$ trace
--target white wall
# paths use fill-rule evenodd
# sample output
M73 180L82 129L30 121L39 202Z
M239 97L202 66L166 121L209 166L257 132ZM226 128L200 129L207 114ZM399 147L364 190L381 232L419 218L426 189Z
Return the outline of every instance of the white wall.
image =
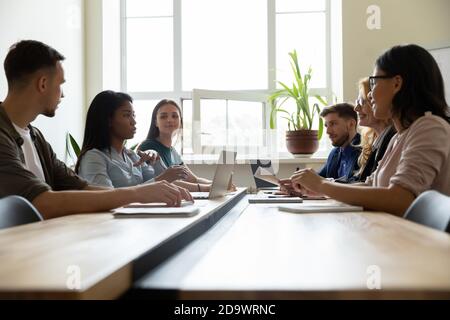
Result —
M103 74L103 58L102 41L103 37L102 32L102 21L103 17L102 10L102 0L85 0L85 24L86 30L85 34L86 46L86 73L85 78L86 84L85 111L87 111L90 103L97 93L98 93L102 90Z
M0 59L2 64L10 46L19 40L32 39L41 41L53 47L63 54L67 58L63 64L65 71L66 83L63 88L65 96L54 118L46 118L40 115L33 124L39 128L53 147L60 160L65 160L65 132L69 131L80 141L83 135L85 94L84 81L84 0L0 0ZM7 82L2 68L0 79L0 102L7 95Z
M360 78L371 75L374 63L377 57L387 49L398 44L415 43L428 49L450 45L450 0L342 0L343 42L343 68L344 100L353 102L357 93L356 83ZM366 25L367 17L366 11L369 5L378 5L381 10L381 30L369 30Z
M120 91L120 54L120 0L87 0L85 5L86 47L86 111L93 98L100 92L104 90L111 90Z
M439 48L438 48L430 50L430 52L436 60L438 64L442 74L443 78L447 104L449 104L450 102L450 46Z

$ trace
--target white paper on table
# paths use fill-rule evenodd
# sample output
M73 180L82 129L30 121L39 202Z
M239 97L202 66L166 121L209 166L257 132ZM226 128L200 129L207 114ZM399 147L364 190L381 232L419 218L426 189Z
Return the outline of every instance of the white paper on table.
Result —
M119 218L132 218L155 217L190 217L195 215L200 212L200 206L192 204L192 202L183 202L180 207L169 207L163 203L133 203L123 207L117 208L112 210L114 217Z
M156 202L150 203L146 203L134 202L136 203L131 203L127 205L123 206L123 208L160 208L167 207L167 204L160 202L162 203L154 203ZM181 203L180 207L184 207L193 205L194 203L191 201L184 201L184 199Z
M318 203L310 204L306 203L295 205L284 205L278 207L280 211L288 212L293 213L323 213L346 212L359 212L364 211L364 208L360 206L355 206L349 205L342 203L334 202L332 203Z

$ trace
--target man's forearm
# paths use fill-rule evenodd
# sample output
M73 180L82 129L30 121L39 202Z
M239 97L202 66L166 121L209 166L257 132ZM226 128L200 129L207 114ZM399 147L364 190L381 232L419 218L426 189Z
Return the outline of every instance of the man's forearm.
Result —
M76 213L82 213L108 211L109 210L129 203L138 201L136 195L134 188L126 188L122 189L117 189L94 191L59 191L55 192L51 191L44 192L35 198L32 203L42 215L46 219L58 217Z
M108 187L99 186L93 185L88 185L82 190L93 191L110 190L112 190L112 188Z

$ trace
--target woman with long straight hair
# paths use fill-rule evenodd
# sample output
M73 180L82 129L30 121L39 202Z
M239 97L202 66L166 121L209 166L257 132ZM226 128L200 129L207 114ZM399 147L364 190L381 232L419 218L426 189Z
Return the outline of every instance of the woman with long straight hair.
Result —
M81 152L75 168L76 172L92 184L108 187L122 187L133 186L144 183L151 183L157 181L173 182L186 175L185 171L181 168L171 168L162 172L156 172L152 165L157 159L159 155L155 152L135 152L125 147L125 142L129 139L133 138L136 131L136 124L132 98L125 93L110 91L103 91L94 98L90 106L87 114L84 138Z
M139 150L156 150L160 156L160 164L163 168L178 167L183 167L186 171L185 182L190 183L187 185L183 185L191 191L210 191L211 181L197 176L184 164L180 155L173 146L175 138L182 128L183 124L181 109L175 101L166 99L162 99L154 108L152 115L151 123L147 137L138 147ZM198 189L192 188L190 184L194 184Z
M416 197L424 191L432 189L450 196L450 125L449 108L445 98L443 78L436 62L428 51L418 45L404 45L391 48L377 59L373 73L369 79L370 91L368 96L371 102L375 117L384 120L392 119L397 133L391 140L386 152L377 169L367 180L365 186L335 184L322 179L310 169L300 170L291 177L294 188L299 191L306 190L322 193L342 202L362 206L367 209L386 212L402 216Z

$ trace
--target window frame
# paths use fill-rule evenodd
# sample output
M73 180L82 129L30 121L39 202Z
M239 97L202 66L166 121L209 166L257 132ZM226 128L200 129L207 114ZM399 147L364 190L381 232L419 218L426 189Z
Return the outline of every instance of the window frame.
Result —
M127 25L126 0L120 0L120 45L121 51L120 82L121 90L127 92L136 100L158 100L166 98L174 100L182 107L182 100L192 100L192 149L194 154L203 154L203 150L211 146L201 146L200 127L193 124L201 122L200 105L200 99L217 99L260 102L263 97L267 98L276 88L276 15L285 13L276 13L276 0L267 0L267 51L268 56L267 63L268 82L266 90L215 90L195 88L191 91L182 91L182 84L182 9L181 0L173 0L173 37L174 91L134 92L127 89ZM310 88L311 96L320 95L331 101L333 96L332 90L331 45L331 0L325 0L325 10L307 11L301 11L301 13L325 12L325 19L326 77L326 88ZM270 105L264 101L263 115L263 129L269 129L270 113ZM270 140L266 133L263 139L265 145ZM181 141L181 153L184 154L183 141Z

